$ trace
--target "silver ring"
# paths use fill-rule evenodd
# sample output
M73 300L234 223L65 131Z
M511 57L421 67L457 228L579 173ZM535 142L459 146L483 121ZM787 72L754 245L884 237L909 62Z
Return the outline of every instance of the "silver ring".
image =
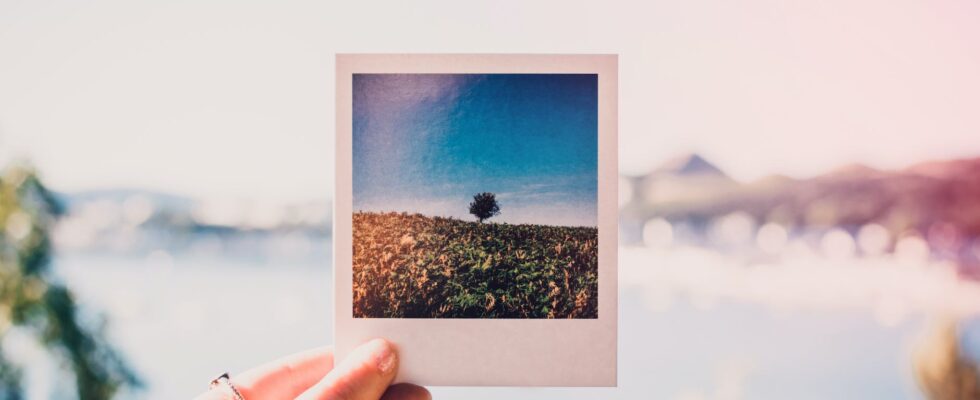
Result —
M209 385L209 389L213 389L223 384L227 386L235 396L235 400L245 400L239 391L233 385L230 380L229 374L226 372L211 380Z

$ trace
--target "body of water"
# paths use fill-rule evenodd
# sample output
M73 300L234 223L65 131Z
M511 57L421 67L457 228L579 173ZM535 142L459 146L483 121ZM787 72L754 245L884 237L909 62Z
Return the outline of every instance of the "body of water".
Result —
M621 264L619 388L432 388L436 399L559 398L589 399L600 398L730 399L921 398L913 376L912 351L931 317L914 309L884 322L876 307L794 305L794 299L777 299L785 308L754 297L703 289L717 278L728 279L734 287L754 284L723 270L683 268L703 277L686 279L669 265L678 262L677 256L624 250ZM292 352L332 342L332 273L329 260L281 264L155 253L143 258L85 254L63 254L55 260L55 270L75 290L86 307L102 310L111 320L108 332L148 384L146 388L125 397L160 399L189 398L206 388L209 378L227 370L233 373Z

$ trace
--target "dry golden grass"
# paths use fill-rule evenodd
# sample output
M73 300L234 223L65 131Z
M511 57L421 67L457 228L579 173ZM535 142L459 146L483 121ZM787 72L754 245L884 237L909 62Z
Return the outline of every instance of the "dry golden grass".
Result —
M404 213L360 213L353 214L353 312L355 317L380 318L598 318L597 228L565 227L532 225L486 224Z

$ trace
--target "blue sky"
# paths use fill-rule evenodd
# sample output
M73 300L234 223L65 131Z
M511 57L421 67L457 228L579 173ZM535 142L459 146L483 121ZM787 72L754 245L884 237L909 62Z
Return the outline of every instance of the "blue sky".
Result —
M502 213L491 221L498 222L585 226L595 226L597 218L597 79L595 75L554 74L356 74L353 79L353 205L355 210L380 211L405 211L470 219L468 204L475 193L486 191L496 193Z

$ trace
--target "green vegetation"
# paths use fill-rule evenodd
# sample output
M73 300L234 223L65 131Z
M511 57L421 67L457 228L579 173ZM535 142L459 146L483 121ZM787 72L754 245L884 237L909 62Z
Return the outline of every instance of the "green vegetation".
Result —
M0 173L0 341L5 339L15 329L33 338L74 375L74 388L79 399L109 399L123 386L139 384L137 379L117 353L102 337L101 323L93 324L92 316L79 311L71 292L53 278L48 270L50 251L49 229L62 209L29 168L11 167ZM5 356L0 346L0 399L10 400L23 398L21 383L21 368Z
M382 318L598 318L597 228L530 225L486 224L404 213L358 213L353 214L353 313L355 317Z

